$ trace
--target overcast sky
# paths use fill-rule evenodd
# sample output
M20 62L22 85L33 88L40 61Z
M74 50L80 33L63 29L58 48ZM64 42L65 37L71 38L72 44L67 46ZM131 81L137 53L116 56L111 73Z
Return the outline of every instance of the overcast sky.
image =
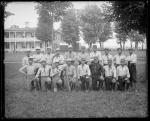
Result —
M15 15L10 16L6 19L5 24L5 28L9 28L12 25L18 25L19 27L23 27L25 26L25 22L29 22L30 27L37 27L38 19L38 14L36 13L35 6L38 4L34 2L11 2L11 4L10 2L6 8L6 11L9 11L15 14ZM95 4L99 6L100 7L103 2L101 1L99 2L72 2L74 6L75 9L82 9L88 4ZM109 40L106 42L104 44L105 47L110 47L115 48L120 46L116 43L116 39L111 39L113 40ZM58 29L60 26L60 22L56 22L58 23L54 23L54 29ZM81 40L80 39L81 44L83 44L87 46L84 42L82 38L80 38ZM130 45L128 41L126 45L128 46ZM99 44L98 45L99 47Z

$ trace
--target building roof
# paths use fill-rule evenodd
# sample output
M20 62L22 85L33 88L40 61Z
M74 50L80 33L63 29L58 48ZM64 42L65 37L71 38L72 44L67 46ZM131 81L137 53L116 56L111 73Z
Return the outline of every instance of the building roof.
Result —
M36 27L31 27L33 28L29 27L19 28L20 27L15 25L9 28L6 28L5 31L20 31L18 32L23 31L36 31ZM61 29L56 29L58 30L54 30L56 31L54 32L61 33Z
M6 31L35 31L36 29L37 28L32 28L26 27L28 28L8 28L4 30Z

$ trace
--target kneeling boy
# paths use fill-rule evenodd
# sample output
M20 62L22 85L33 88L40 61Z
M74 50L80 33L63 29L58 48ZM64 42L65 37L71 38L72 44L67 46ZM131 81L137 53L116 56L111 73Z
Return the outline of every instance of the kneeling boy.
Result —
M129 86L130 80L129 82L130 75L128 67L126 66L125 59L121 59L121 65L117 67L117 75L119 86L118 84L118 89L122 91L125 91L123 90L127 89L128 84Z

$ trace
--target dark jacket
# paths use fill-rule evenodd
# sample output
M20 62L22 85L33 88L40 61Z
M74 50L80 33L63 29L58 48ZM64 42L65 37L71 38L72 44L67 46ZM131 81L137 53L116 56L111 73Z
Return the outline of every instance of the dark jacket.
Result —
M101 74L103 75L104 74L104 70L101 64L93 62L92 62L89 67L90 67L91 73L92 78L98 78L102 75Z

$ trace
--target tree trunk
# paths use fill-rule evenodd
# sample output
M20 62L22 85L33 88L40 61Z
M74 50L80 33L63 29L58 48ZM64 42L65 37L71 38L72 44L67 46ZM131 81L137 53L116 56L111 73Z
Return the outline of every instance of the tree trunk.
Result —
M119 45L120 43L120 47L122 50L122 44L120 40Z
M100 48L102 48L102 44L99 40Z
M135 42L135 48L137 51L138 47L138 42Z
M132 45L132 41L130 41L131 48L133 48Z
M143 46L144 42L142 42L142 49L143 51Z
M123 51L125 48L125 42L121 43L123 44Z

